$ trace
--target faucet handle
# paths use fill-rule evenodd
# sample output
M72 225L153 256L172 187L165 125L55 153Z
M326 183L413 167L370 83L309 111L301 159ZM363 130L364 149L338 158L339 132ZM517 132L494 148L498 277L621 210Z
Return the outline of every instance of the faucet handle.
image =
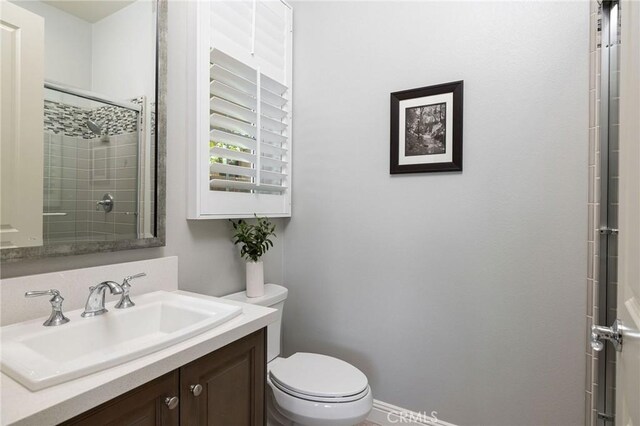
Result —
M60 292L56 289L49 289L51 290L37 291L29 291L25 293L25 297L28 298L36 297L41 296L50 295L54 297L61 297Z
M25 297L28 298L36 297L40 296L51 295L52 297L50 301L52 307L52 311L50 317L42 324L45 326L56 326L64 324L70 321L67 317L65 317L62 311L62 304L64 300L59 291L55 289L49 289L51 290L37 291L29 291L25 293Z
M120 300L115 306L116 309L125 309L130 307L135 306L135 303L131 300L129 295L131 286L130 281L137 278L145 277L146 273L142 272L134 275L128 276L124 278L122 286L123 292Z
M131 280L143 277L145 277L147 274L143 272L135 274L134 275L125 277L123 282L123 286L125 285L129 285L129 283Z

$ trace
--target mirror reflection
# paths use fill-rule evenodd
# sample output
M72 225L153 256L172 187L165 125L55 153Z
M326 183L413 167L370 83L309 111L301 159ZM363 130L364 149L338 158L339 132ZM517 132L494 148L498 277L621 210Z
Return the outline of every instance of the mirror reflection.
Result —
M24 134L30 137L16 138L5 130L0 144L3 158L0 226L2 249L66 243L126 240L155 237L155 173L156 141L155 119L156 85L156 1L34 1L16 0L9 3L19 8L16 15L24 31L28 29L35 34L40 30L44 35L43 45L32 49L33 75L42 75L37 96L30 96L22 87L22 103L29 102L38 113L30 116L21 110L20 121L11 120L3 113L2 128L14 121L13 134L19 134L29 117L41 117L41 131L36 135L31 128ZM7 64L12 58L11 45L3 43L2 60ZM3 83L12 83L11 76L3 66ZM16 157L16 153L29 151L29 161ZM3 106L13 101L3 94ZM28 126L36 126L31 119Z

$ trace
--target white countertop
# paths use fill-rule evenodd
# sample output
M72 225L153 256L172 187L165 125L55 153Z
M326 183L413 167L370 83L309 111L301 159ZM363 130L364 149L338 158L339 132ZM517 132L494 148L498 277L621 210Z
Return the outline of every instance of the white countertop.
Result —
M125 363L81 378L35 392L30 391L4 374L0 374L0 420L2 425L27 425L40 426L56 424L71 418L182 366L268 325L276 321L278 312L274 309L217 298L211 298L220 302L242 306L243 310L241 315L221 325L194 337L167 348ZM212 297L184 291L175 291L179 294L208 299Z

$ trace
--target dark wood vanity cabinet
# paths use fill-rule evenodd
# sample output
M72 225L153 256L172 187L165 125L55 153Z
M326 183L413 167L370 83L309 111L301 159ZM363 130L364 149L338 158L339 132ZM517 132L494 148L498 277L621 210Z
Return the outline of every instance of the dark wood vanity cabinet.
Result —
M209 425L214 426L261 426L265 424L266 346L266 329L262 329L227 345L184 366L109 401L62 424L71 425L96 426L101 425L126 426L172 426L176 425L193 426Z
M64 423L63 426L127 425L152 426L157 425L167 426L179 424L179 413L178 406L171 410L165 401L169 398L176 397L179 384L179 371L175 370L107 402Z
M266 357L265 352L266 332L262 330L199 359L183 367L180 376L180 391L182 401L180 413L180 424L186 426L214 425L235 426L259 426L264 425ZM200 395L195 396L192 389L199 384L202 388Z

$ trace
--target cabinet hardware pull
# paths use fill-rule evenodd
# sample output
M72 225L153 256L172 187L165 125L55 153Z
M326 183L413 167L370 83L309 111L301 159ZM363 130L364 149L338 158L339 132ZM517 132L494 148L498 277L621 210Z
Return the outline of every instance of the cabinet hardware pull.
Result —
M165 398L164 402L167 407L171 410L175 409L178 405L179 403L179 398L175 396L173 397L169 397Z
M196 397L200 395L203 389L202 385L198 384L194 385L191 385L190 388L191 393Z

